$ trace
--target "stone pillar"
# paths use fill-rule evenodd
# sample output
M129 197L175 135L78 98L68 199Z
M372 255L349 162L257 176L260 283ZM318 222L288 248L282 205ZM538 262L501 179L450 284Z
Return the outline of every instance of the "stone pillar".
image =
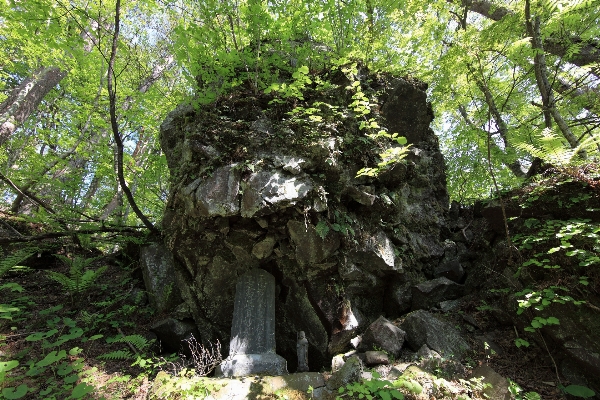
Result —
M218 374L224 376L267 375L280 375L287 374L287 361L275 353L275 280L272 275L262 269L253 269L240 277L236 285L236 290L232 325L229 358L223 362L219 368Z

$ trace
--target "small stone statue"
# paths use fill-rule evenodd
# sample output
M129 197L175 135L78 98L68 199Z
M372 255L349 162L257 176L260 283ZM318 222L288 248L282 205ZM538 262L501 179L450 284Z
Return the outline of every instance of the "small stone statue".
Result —
M297 372L305 372L309 371L308 362L308 341L304 331L298 331L297 347L298 365Z

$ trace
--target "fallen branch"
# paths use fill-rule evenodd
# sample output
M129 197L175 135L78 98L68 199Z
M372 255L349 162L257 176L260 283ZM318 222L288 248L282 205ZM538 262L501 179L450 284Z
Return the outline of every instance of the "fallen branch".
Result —
M5 244L23 242L32 242L69 236L73 237L74 235L87 234L107 233L114 232L119 233L140 234L139 230L132 228L112 228L107 227L99 229L90 229L70 231L54 232L31 236L7 237L0 238L0 244ZM142 229L145 227L141 227L138 229Z

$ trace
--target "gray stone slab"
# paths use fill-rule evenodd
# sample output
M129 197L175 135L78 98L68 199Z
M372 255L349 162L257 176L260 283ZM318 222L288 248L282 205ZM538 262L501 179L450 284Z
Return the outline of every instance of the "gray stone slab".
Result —
M240 277L236 285L236 290L230 347L230 356L241 354L275 353L275 279L270 273L260 269L254 269Z
M217 374L224 376L268 375L278 375L287 374L287 361L275 353L275 280L272 275L262 269L254 269L239 277L236 287L229 356L218 369Z
M298 373L274 377L264 377L264 385L272 392L286 388L300 391L306 393L311 386L314 389L325 386L324 378L322 374L315 372L305 372L301 373Z

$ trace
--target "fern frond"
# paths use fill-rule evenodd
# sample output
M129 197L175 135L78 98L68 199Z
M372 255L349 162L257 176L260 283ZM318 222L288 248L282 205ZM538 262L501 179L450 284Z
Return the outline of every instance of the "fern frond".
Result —
M0 261L0 277L10 270L12 268L28 258L39 251L39 248L35 247L28 247L26 248L20 249L11 254L4 256L2 251L0 249L0 258L2 258L2 261Z
M99 359L112 360L112 361L117 360L127 360L132 358L133 357L132 353L126 350L119 350L111 352L98 356Z
M534 143L516 143L515 147L520 150L526 152L551 164L558 166L565 166L572 163L578 154L583 151L589 151L594 149L595 143L594 137L589 137L581 142L577 148L570 148L562 136L550 129L546 128L539 134L533 136Z
M51 279L57 282L66 290L70 292L74 292L76 287L76 283L74 280L67 276L61 273L53 271L47 271L47 276Z
M134 335L130 335L119 338L115 340L115 342L126 343L128 343L132 345L139 350L142 351L146 350L151 344L151 341L140 335L136 334Z
M96 316L95 312L93 315L85 310L81 310L78 319L82 321L85 325L92 325Z
M100 267L96 270L87 269L84 273L83 269L91 263L95 259L84 259L77 257L72 260L62 256L57 256L66 263L70 263L71 266L69 276L58 272L52 271L47 272L49 278L59 283L64 289L73 294L81 293L87 290L97 279L100 275L106 271L107 266Z

